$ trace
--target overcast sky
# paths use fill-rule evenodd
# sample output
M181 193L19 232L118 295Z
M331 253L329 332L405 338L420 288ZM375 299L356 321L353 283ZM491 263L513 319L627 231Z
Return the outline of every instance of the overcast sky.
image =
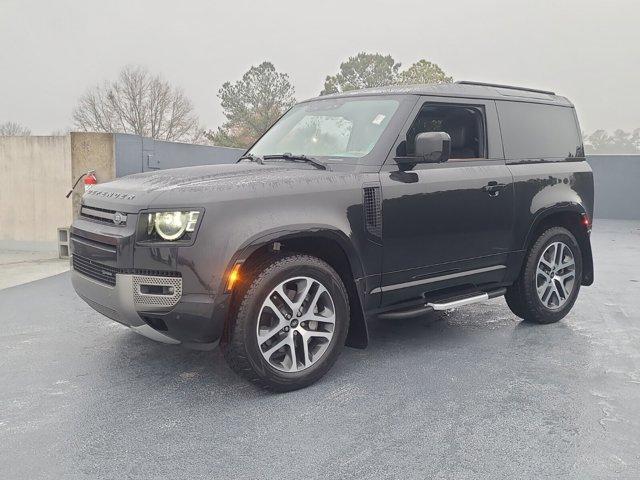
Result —
M570 98L576 105L584 131L590 132L598 128L628 130L640 127L640 0L595 1L469 0L446 1L410 0L381 1L371 0L284 0L280 1L216 0L145 1L131 0L0 0L0 123L12 119L30 128L37 135L72 127L71 113L76 100L88 87L115 77L124 64L142 64L182 87L192 100L204 126L212 128L223 122L217 92L224 81L237 79L251 66L268 59L292 78L298 100L318 95L326 75L336 72L341 61L360 51L388 53L405 66L423 57L438 64L456 79L477 80L550 89Z

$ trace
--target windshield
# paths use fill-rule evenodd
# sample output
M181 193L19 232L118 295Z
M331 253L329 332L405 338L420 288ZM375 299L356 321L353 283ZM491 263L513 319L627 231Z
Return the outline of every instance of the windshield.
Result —
M334 157L361 158L368 154L374 147L399 106L399 101L394 99L348 98L340 98L313 101L296 105L283 116L254 146L249 153L259 156L287 153L317 157Z

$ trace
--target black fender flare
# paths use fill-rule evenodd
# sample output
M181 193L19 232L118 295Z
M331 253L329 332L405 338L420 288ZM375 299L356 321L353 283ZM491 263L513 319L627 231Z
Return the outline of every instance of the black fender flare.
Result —
M566 203L568 204L550 206L543 209L536 213L525 239L523 249L527 249L535 239L533 238L535 233L542 223L550 217L554 215L566 213L575 215L582 218L586 217L591 224L592 220L583 205L576 203ZM576 236L582 250L583 272L582 285L587 286L592 285L594 280L594 269L592 251L590 240L590 225L583 233Z
M324 224L294 224L274 228L253 236L244 241L237 250L227 265L220 289L221 293L225 290L228 274L236 264L244 262L256 251L268 245L276 243L284 243L288 239L298 239L308 237L321 237L334 242L340 247L347 257L355 286L355 293L358 298L358 305L355 309L352 302L350 326L346 344L356 348L365 348L368 344L368 330L363 307L364 303L365 287L363 279L365 274L361 258L349 237L345 232L333 226Z

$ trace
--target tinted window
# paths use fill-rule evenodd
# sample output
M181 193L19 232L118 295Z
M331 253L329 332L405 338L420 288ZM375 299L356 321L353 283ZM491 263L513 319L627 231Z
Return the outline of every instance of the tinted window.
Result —
M422 108L407 132L406 153L400 152L401 156L411 156L415 154L415 138L419 133L428 132L447 132L451 139L451 153L450 158L455 159L485 158L483 116L479 108L465 106L434 104L427 103Z
M580 137L572 108L566 107L518 102L504 102L498 101L497 104L506 158L564 158L576 156L582 156L582 141Z

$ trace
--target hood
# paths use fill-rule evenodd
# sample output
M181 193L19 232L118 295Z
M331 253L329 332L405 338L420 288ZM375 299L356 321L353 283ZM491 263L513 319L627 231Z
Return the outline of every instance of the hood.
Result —
M195 206L221 199L227 200L272 195L283 195L298 191L305 192L336 188L336 182L350 185L356 176L348 173L317 169L311 166L281 162L276 162L263 165L246 162L240 163L200 166L154 171L131 175L95 186L83 196L83 201L86 205L132 213L148 208L161 208L175 206Z

